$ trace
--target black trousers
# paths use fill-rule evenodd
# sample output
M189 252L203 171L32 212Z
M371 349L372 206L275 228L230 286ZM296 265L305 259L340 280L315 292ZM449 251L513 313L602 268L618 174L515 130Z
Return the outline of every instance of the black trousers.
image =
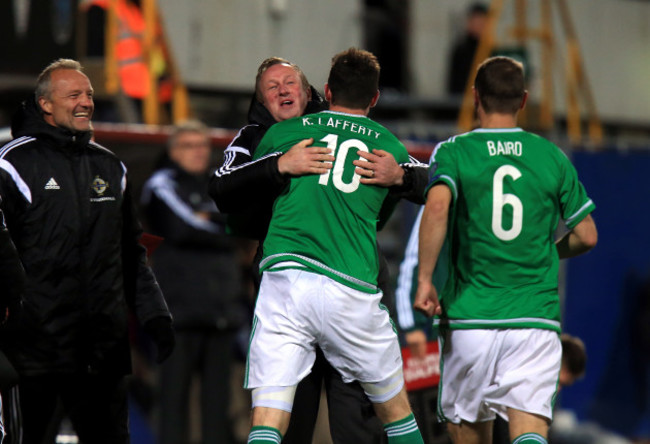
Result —
M282 444L302 444L312 442L315 424L317 418L322 387L324 382L327 396L330 428L332 439L335 444L376 444L388 442L382 424L376 415L372 404L368 399L360 384L356 382L347 384L343 382L341 376L327 361L320 349L317 349L317 356L311 373L299 383L294 401L290 423Z
M19 412L7 412L11 415L20 415L23 436L22 444L53 444L54 440L51 434L53 423L58 424L61 418L56 406L61 406L69 418L81 442L88 444L130 444L128 421L128 406L126 380L125 376L80 374L70 374L68 375L49 375L26 377L21 377L18 389Z
M209 444L215 443L226 444L232 443L231 423L228 417L230 393L230 379L233 350L233 333L210 329L177 329L176 334L176 346L174 352L162 365L159 384L160 416L159 439L161 444L185 444L190 442L189 425L190 386L193 376L198 374L200 378L200 398L202 443Z

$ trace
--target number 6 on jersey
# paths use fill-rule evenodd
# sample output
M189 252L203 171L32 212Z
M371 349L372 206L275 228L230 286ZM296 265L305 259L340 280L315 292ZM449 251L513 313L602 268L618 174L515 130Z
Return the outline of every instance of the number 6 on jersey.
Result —
M503 193L503 181L506 176L510 176L514 182L521 177L521 172L515 167L511 165L502 165L495 173L493 177L493 200L492 223L492 230L497 237L502 240L507 241L513 240L521 233L523 218L523 206L521 201L515 194ZM506 230L503 227L503 209L506 204L512 206L512 224L510 229Z

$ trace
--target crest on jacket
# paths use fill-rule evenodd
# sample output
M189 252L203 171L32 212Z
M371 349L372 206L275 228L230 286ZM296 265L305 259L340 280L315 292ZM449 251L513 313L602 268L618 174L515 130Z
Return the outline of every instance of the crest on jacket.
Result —
M95 191L98 196L102 196L109 186L109 184L100 177L97 174L93 180L91 186L91 188Z

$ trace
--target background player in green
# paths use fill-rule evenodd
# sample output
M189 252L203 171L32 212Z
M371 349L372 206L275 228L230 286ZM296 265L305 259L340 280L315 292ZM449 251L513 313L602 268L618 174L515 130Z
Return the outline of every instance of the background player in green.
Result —
M307 137L331 148L335 157L332 169L320 175L294 177L275 203L268 234L264 242L264 258L260 267L263 273L252 330L245 387L253 390L253 424L248 443L280 442L289 421L296 384L310 372L315 356L314 346L318 344L329 362L340 372L345 382L359 380L383 423L390 443L422 443L422 438L410 409L404 388L401 357L396 334L387 313L379 304L381 293L377 288L377 261L376 230L388 189L361 183L352 161L360 159L357 152L380 148L394 156L397 162L407 162L408 155L403 145L386 129L366 117L378 98L379 65L374 55L366 51L352 48L335 56L325 90L330 110L280 122L269 129L255 152L255 159L285 151Z
M414 306L430 315L439 315L437 322L441 327L441 373L439 415L449 423L450 434L456 443L491 443L492 423L497 414L509 420L510 438L516 443L546 443L561 365L560 312L558 292L558 259L578 255L594 247L597 241L597 231L590 214L595 207L578 180L576 171L564 154L552 143L517 127L517 117L527 98L522 65L510 58L496 57L487 60L479 67L474 84L474 96L481 128L440 143L432 153L427 201L420 229L418 289ZM450 244L450 275L439 300L431 278L445 236ZM555 243L554 234L561 216L569 231Z

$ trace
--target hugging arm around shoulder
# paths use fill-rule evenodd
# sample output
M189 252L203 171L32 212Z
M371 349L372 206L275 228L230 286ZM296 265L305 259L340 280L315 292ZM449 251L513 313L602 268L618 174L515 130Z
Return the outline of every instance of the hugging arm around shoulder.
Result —
M422 205L425 203L424 195L424 191L428 183L428 165L413 159L410 163L400 164L404 171L403 185L395 186L390 188L391 195L406 199L411 202Z
M278 170L278 159L280 154L263 158L255 161L251 161L251 156L240 152L234 151L226 154L223 165L214 173L210 180L209 193L222 213L243 213L250 211L252 207L266 203L270 198L272 202L287 184L288 179L282 176Z

